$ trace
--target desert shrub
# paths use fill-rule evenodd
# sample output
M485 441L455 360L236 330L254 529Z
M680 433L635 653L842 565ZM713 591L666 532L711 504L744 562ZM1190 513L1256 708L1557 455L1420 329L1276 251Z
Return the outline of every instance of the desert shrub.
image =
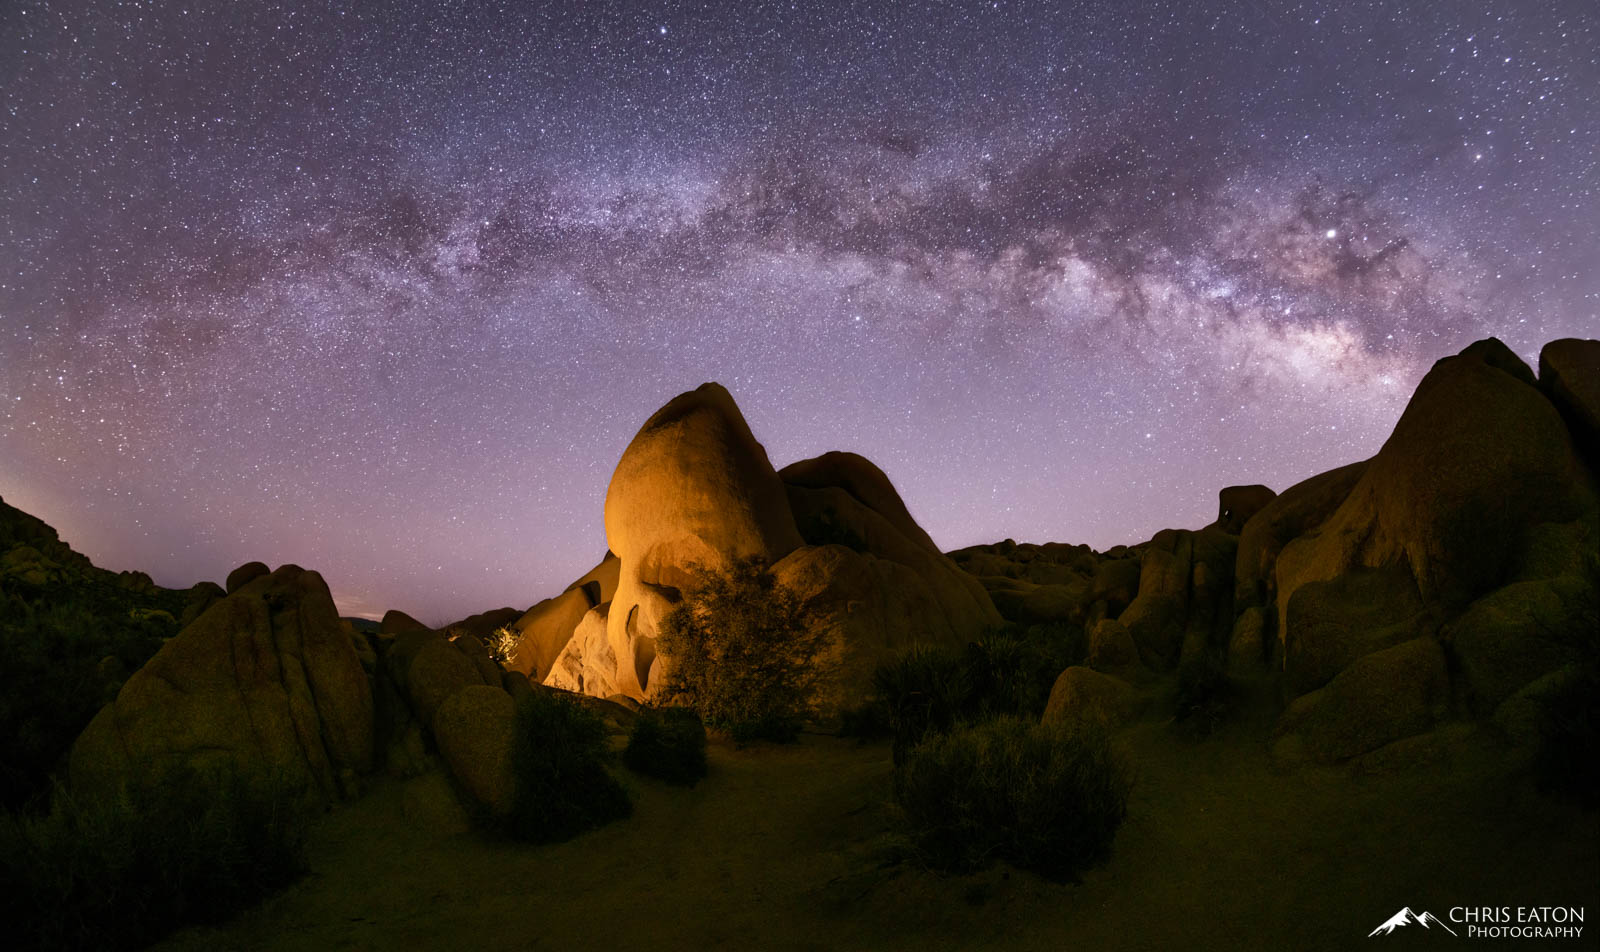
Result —
M502 626L495 629L488 637L486 646L490 656L497 664L504 666L514 662L520 637L515 630L507 626Z
M880 666L873 676L873 697L852 715L858 719L882 716L893 739L896 763L929 733L947 733L958 725L1009 715L1037 718L1045 708L1052 686L1063 669L1082 660L1082 631L1074 625L1058 624L998 629L960 650L917 644L902 655Z
M48 814L36 816L7 812L0 820L0 913L8 923L8 938L28 949L109 949L141 947L181 924L218 921L297 878L306 869L305 836L311 810L299 789L277 778L220 770L205 772L183 769L131 784L114 796L79 799L58 790Z
M13 595L0 602L0 805L9 808L43 808L51 790L50 774L117 685L105 678L100 665L102 658L115 658L117 667L128 673L142 666L177 629L169 615L134 617L116 591L102 598L94 588L78 591L63 587L29 602Z
M931 733L948 732L974 712L975 691L966 653L924 645L915 645L899 657L878 667L872 678L873 693L887 713L895 763L901 763L909 751Z
M1116 830L1125 818L1130 779L1103 736L1009 716L943 734L932 734L913 749L896 769L896 800L905 817L915 849L929 866L946 871L968 871L983 867L996 858L1055 879L1067 879L1107 857Z
M692 786L707 773L705 727L698 714L691 708L643 708L635 721L623 754L624 764L636 772L677 784Z
M724 730L740 743L755 739L792 740L814 710L827 646L827 633L816 626L798 595L780 584L757 558L735 561L725 572L696 567L683 601L663 618L658 629L658 650L668 661L660 695L663 701L694 707L708 725Z
M519 699L516 710L512 760L513 787L512 804L503 830L512 837L533 842L558 842L631 814L632 805L626 792L607 769L611 756L604 722L599 715L556 691L533 691Z
M1228 715L1233 705L1233 687L1226 674L1223 660L1217 652L1205 651L1180 664L1177 674L1174 720L1199 736L1205 736L1215 730Z
M1083 662L1086 652L1082 627L1062 622L1030 626L1024 629L1011 626L993 631L968 649L967 659L977 702L986 716L1010 714L1037 717L1043 713L1051 690L1060 673L1068 667Z

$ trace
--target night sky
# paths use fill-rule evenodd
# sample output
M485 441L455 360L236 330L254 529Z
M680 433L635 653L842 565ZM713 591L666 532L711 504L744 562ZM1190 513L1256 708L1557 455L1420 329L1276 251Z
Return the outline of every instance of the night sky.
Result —
M831 449L856 450L880 464L942 547L1012 538L1110 545L1212 520L1218 487L1260 481L1276 488L1376 452L1430 362L1492 333L1532 361L1543 341L1600 330L1600 3L1571 2L778 3L52 3L0 2L0 496L44 518L98 563L182 587L253 558L320 569L347 614L401 607L431 623L552 594L600 558L605 485L625 445L654 408L708 379L728 386L777 466Z

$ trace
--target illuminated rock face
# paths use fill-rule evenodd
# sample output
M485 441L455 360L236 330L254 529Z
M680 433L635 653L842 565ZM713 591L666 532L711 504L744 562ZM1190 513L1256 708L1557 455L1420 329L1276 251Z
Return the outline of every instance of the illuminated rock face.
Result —
M720 571L739 558L756 557L770 564L802 545L781 481L727 391L717 384L706 384L671 401L647 421L622 455L608 489L605 505L607 543L620 560L619 580L609 613L608 638L617 663L613 679L618 692L635 697L646 696L658 622L680 599L693 565Z
M204 766L221 761L249 770L265 769L283 773L330 797L353 793L355 776L373 769L373 701L368 677L320 575L291 565L244 582L169 642L123 686L115 701L103 708L73 746L70 767L74 791L92 794L108 790L139 773L178 765Z
M540 638L551 644L557 630L569 633L543 678L547 685L599 696L617 693L643 699L655 689L656 631L662 617L681 600L694 566L721 570L740 558L757 557L803 597L819 625L829 628L837 656L828 660L838 675L830 689L842 701L862 686L878 661L918 640L961 644L1001 621L982 586L944 556L912 517L886 475L861 456L836 452L775 471L727 391L713 383L673 399L647 422L623 454L607 492L605 520L608 543L617 560L614 594L594 585L580 616L576 599ZM557 598L542 613L554 617Z

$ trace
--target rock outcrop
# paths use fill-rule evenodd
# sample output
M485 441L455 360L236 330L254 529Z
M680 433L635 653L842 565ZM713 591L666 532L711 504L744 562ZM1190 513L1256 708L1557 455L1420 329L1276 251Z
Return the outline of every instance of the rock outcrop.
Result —
M672 400L646 423L622 456L606 495L607 559L560 595L538 604L514 624L521 638L512 666L552 686L602 698L615 694L642 699L651 695L657 660L656 635L661 618L682 600L697 568L720 570L741 559L755 557L803 598L816 624L827 629L835 656L823 660L836 673L829 696L841 700L858 693L878 661L916 642L963 643L1002 621L983 586L944 556L912 516L888 477L864 457L837 451L775 471L727 391L709 383Z
M1120 726L1137 712L1140 700L1132 686L1118 678L1081 666L1072 666L1064 670L1054 683L1042 718L1042 722L1078 727L1093 727L1110 728Z
M250 582L256 579L270 574L270 568L262 562L253 561L241 565L229 573L225 581L225 593L231 594L237 591Z
M506 666L540 682L547 678L585 615L602 604L608 604L615 595L620 575L620 560L610 553L598 566L572 584L558 596L540 601L510 625L518 637L516 647Z
M1007 542L953 553L959 564L980 577L1008 619L1027 624L1047 614L1086 625L1090 665L1098 671L1128 671L1130 644L1140 667L1160 671L1194 658L1224 659L1232 676L1276 678L1286 705L1275 748L1286 759L1330 763L1359 757L1455 718L1479 716L1498 724L1524 724L1535 688L1594 655L1600 634L1600 512L1595 466L1600 400L1600 341L1557 340L1543 349L1538 377L1517 356L1492 337L1438 362L1421 382L1389 439L1375 457L1306 479L1275 496L1263 486L1228 487L1219 494L1219 519L1198 532L1171 529L1115 555L1138 558L1132 599L1119 611L1115 602L1129 588L1123 562L1098 553L1093 568L1047 562L1044 547ZM1105 684L1071 668L1077 682Z
M1551 342L1542 349L1539 361L1539 385L1567 422L1578 446L1585 449L1591 466L1600 465L1600 341L1567 338Z
M608 640L616 661L613 678L619 692L641 698L648 692L657 624L680 599L696 565L717 571L742 558L755 557L772 564L802 544L783 485L726 389L713 383L675 398L647 421L622 455L609 486L605 504L605 525L609 548L619 558L619 578L608 616Z
M330 797L355 794L359 776L373 767L373 701L369 681L322 578L317 574L290 564L244 583L177 635L127 681L112 703L103 708L73 746L70 767L74 792L105 793L136 774L175 765L204 766L223 760L246 771L270 770Z

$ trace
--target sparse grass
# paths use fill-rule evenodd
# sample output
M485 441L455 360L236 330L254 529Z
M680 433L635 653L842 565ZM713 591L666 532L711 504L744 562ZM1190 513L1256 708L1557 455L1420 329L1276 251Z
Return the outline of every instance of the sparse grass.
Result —
M633 808L627 793L606 768L611 758L604 723L600 716L556 692L534 691L518 700L512 761L514 787L510 815L502 822L505 834L531 842L560 842L609 822L629 816Z
M1068 879L1108 857L1112 840L1125 815L1130 782L1127 772L1103 736L1008 716L946 734L933 734L912 750L896 771L896 799L905 816L918 855L933 868L957 873L982 868L997 858L1054 879Z
M814 710L818 686L826 672L820 662L827 646L826 631L816 626L797 594L781 585L758 559L745 559L720 572L694 567L694 581L683 602L663 618L658 633L658 651L671 661L659 696L665 701L696 708L706 724L724 731L740 744L758 739L791 741Z
M117 949L141 947L182 924L220 921L272 891L289 884L306 870L305 837L311 809L299 790L273 777L246 777L233 770L199 771L184 769L128 786L115 796L78 799L59 789L49 813L41 816L7 813L0 821L0 913L6 920L9 947L49 949Z
M635 721L623 754L624 763L633 771L679 785L692 786L707 774L705 727L698 714L689 708L644 708Z

